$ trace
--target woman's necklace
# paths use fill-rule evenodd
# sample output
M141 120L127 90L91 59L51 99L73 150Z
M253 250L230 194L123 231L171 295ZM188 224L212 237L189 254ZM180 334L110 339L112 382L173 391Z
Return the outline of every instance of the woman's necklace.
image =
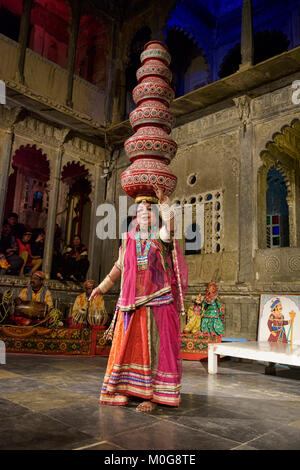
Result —
M136 236L135 235L136 243L137 259L137 263L138 271L140 271L147 270L148 266L148 254L152 243L152 239L156 237L156 232L150 232L150 226L148 229L148 236L145 248L142 254L142 250L141 233L139 227L137 227Z

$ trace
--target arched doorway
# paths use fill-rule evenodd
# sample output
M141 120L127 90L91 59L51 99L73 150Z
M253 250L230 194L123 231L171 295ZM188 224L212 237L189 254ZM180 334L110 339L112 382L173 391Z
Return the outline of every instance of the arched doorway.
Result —
M203 56L201 51L196 42L191 36L191 34L181 29L174 27L167 29L166 36L166 43L169 49L172 59L170 66L173 76L173 87L175 91L175 97L181 96L208 83L208 67Z
M289 44L290 42L287 37L283 32L275 30L266 30L255 33L254 38L254 65L288 50ZM241 44L239 43L229 50L229 51L225 56L218 72L219 78L223 78L237 72L242 61L241 52Z
M73 160L63 167L61 180L62 182L62 188L61 197L63 200L64 210L60 217L58 217L58 222L62 230L62 237L66 246L69 245L75 234L81 235L82 242L86 245L88 245L89 239L89 233L91 209L91 201L89 196L91 192L91 185L89 171L83 165L78 162L76 164Z
M300 123L299 119L295 119L290 125L283 126L280 131L273 134L272 140L268 141L260 156L262 164L258 172L258 225L257 229L258 237L258 248L261 249L271 248L296 247L300 245L299 216L300 211L299 198L299 186L300 176L299 167L300 155L299 151L300 145Z
M47 184L50 177L50 171L49 162L46 156L41 149L37 149L35 145L32 146L21 146L15 153L12 163L13 173L9 176L4 218L6 218L10 212L14 212L18 214L19 218L19 222L28 226L32 229L46 227L49 199L49 192Z

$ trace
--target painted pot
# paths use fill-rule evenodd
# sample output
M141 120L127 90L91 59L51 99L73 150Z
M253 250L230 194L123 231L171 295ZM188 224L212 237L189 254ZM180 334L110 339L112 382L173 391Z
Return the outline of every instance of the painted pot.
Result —
M138 105L142 102L149 99L155 99L164 102L169 106L173 100L175 95L174 90L168 85L166 81L161 78L157 77L149 77L149 78L137 85L134 89L132 94L134 102Z
M177 182L177 178L165 163L156 159L145 158L143 159L138 159L123 172L121 176L121 185L124 191L131 197L135 198L139 196L156 196L153 185L155 185L163 190L168 197L175 189Z
M150 59L150 60L145 62L137 71L136 76L139 83L147 78L151 76L157 76L165 80L169 83L171 82L172 78L172 74L171 70L161 61L159 60Z
M155 103L150 105L145 103L130 113L129 117L130 123L132 127L135 131L141 126L147 126L152 125L161 126L165 132L170 133L172 128L175 123L175 118L173 114L169 111L169 108L161 103L153 102Z
M169 137L167 133L162 128L154 126L144 126L139 128L135 134L128 139L126 141L124 145L126 153L131 161L133 161L138 158L145 158L153 157L160 158L168 162L173 159L177 151L177 145L175 141Z
M145 50L141 53L140 58L142 64L148 59L159 59L163 61L166 65L169 65L171 61L171 57L169 53L168 49L166 45L160 41L155 41L155 40L149 42L145 44L144 49Z

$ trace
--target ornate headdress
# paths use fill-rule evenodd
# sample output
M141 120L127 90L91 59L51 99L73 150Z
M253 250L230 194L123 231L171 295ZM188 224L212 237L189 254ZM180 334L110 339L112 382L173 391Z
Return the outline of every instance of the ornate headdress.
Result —
M42 271L36 271L31 275L34 276L35 276L41 279L42 280L44 280L46 277L44 272Z
M274 310L276 306L277 305L282 302L280 300L279 298L276 298L275 301L272 302L271 306L271 310Z

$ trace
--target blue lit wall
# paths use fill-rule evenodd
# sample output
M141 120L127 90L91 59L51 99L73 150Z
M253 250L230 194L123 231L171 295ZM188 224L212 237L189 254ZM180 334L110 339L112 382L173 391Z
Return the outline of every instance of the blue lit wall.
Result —
M179 30L188 35L199 46L199 51L202 49L210 70L210 82L218 79L218 71L225 56L233 47L241 41L242 0L180 0L169 16L165 24L164 33L167 37L168 30L173 28ZM289 49L300 45L300 0L252 0L254 32L274 29L282 31L288 38L290 42Z

